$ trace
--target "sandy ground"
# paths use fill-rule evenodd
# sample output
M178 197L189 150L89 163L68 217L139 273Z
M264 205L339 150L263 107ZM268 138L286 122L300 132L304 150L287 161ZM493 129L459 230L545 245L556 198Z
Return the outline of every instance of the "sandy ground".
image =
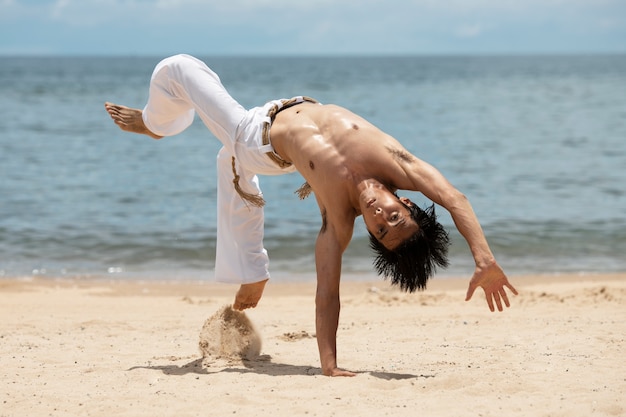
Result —
M490 313L479 291L470 302L464 302L466 280L434 279L426 292L408 295L392 290L384 281L342 283L342 310L338 336L339 366L359 373L355 378L329 378L321 375L314 333L314 284L269 284L260 306L247 314L262 342L259 356L246 361L225 357L202 357L199 347L200 334L206 320L232 301L235 287L209 283L128 282L69 280L0 280L0 416L348 416L625 416L626 410L626 274L510 277L521 293L504 313Z

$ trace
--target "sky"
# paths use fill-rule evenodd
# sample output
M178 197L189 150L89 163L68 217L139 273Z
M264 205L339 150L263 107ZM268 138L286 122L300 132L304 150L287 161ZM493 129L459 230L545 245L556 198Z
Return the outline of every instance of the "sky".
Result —
M0 0L0 55L108 55L159 56L182 52L200 55L344 55L489 54L626 53L626 0Z

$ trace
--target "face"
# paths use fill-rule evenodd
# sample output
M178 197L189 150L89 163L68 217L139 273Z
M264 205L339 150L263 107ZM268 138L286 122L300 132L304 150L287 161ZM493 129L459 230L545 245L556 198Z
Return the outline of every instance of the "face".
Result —
M409 199L402 197L398 199L395 195L386 190L377 189L379 190L370 190L366 195L362 196L361 209L366 226L369 232L373 234L387 249L393 250L419 230L418 226L410 216L409 210L404 205L410 206L413 204Z

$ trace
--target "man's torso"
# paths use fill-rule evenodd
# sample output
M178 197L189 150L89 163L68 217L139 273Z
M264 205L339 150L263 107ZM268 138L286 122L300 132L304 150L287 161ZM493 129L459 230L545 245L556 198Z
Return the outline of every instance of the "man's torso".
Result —
M393 191L398 188L403 188L401 182L405 175L397 156L391 151L404 152L410 156L398 141L359 116L339 106L303 103L280 112L276 117L271 132L272 144L277 153L286 160L292 162L311 186L318 197L327 195L337 199L339 190L348 195L359 181L373 178L384 184Z
M357 201L358 196L357 187L360 182L373 178L385 185L392 191L405 185L406 177L398 156L404 154L411 157L399 142L359 116L339 106L303 103L281 111L277 116L271 128L272 146L283 159L293 163L313 189L322 212L330 211L341 216L354 218L360 214Z

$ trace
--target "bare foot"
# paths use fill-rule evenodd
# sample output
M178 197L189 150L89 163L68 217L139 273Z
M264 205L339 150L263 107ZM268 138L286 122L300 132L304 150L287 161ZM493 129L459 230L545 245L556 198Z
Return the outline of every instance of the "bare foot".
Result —
M105 104L105 108L114 122L124 131L147 135L155 139L160 139L162 136L157 135L150 131L145 125L142 116L142 110L106 102Z
M256 307L263 293L266 284L268 280L267 279L256 283L246 284L242 284L235 297L235 301L233 305L233 309L241 311L248 308L252 308Z

